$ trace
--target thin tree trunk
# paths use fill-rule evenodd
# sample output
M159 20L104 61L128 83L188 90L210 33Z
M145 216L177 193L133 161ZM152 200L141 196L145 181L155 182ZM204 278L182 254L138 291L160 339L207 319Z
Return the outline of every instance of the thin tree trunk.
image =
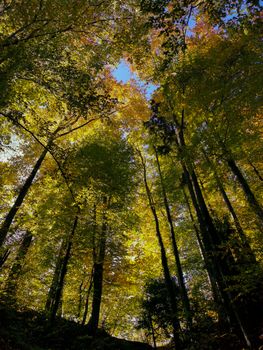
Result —
M218 282L218 275L216 267L217 263L214 258L212 252L212 248L205 223L198 203L196 197L190 177L188 171L183 164L185 182L188 188L190 195L198 220L201 233L201 237L198 229L196 227L197 238L203 253L203 255L205 262L205 266L207 270L211 284L213 295L214 300L217 306L219 319L225 324L226 320L231 327L231 321L229 316L229 312L223 295L222 290ZM189 208L190 210L190 204L188 204ZM194 221L192 217L193 223Z
M228 262L223 257L219 258L217 250L222 242L208 210L201 190L197 178L196 174L191 163L186 165L182 157L181 162L189 190L194 190L198 206L194 205L197 210L197 216L200 221L200 226L203 237L202 239L207 256L211 263L213 271L218 287L218 289L222 297L224 308L231 324L232 320L236 324L248 347L252 346L251 345L246 332L241 321L234 301L231 295L228 291L228 284L225 277L225 272L229 270ZM182 120L181 127L175 133L179 153L182 154L182 152L185 148L184 132L184 109L182 112ZM175 116L174 118L176 122Z
M155 156L161 185L164 203L168 222L170 227L170 234L172 243L173 251L176 263L176 268L178 276L179 285L181 290L182 296L182 300L184 308L188 328L191 329L192 323L191 311L190 304L185 284L181 264L178 247L177 246L174 229L172 217L170 210L169 204L165 188L161 169L157 151L155 146L154 145Z
M55 269L52 280L51 287L50 287L45 306L45 310L49 315L51 308L52 304L53 305L56 293L56 291L59 281L61 271L62 267L63 260L66 248L66 243L65 238L62 242L59 253L56 263Z
M205 152L205 150L203 150L204 157L211 168L214 174L215 179L219 190L224 201L232 217L234 222L241 241L243 246L246 250L247 255L251 261L252 262L256 262L255 256L253 253L247 238L242 228L236 213L225 190L223 185L217 172L216 168Z
M253 163L249 160L248 161L248 162L253 169L259 180L263 182L263 178L258 170Z
M78 292L79 294L78 307L77 311L77 315L76 315L79 320L80 318L81 312L83 300L83 298L82 294L84 281L85 277L84 277L79 286Z
M172 317L173 333L176 349L181 349L180 330L180 325L179 321L177 317L177 303L174 288L169 269L168 262L164 245L160 229L159 221L152 196L147 181L146 167L143 158L141 154L139 153L143 167L144 182L149 204L154 218L155 224L156 234L158 241L161 253L161 259L163 270L164 278L167 290L169 296L171 309L172 313Z
M13 205L10 209L3 222L0 229L0 247L2 246L7 235L10 227L18 210L19 210L29 190L38 171L39 170L44 159L52 142L53 141L50 141L47 146L42 152L40 156L34 166L30 174L27 178L24 184L20 190L18 195Z
M18 282L19 277L20 277L27 253L31 244L33 236L32 235L29 231L26 231L26 233L22 240L21 244L19 248L14 262L11 268L6 284L5 288L5 292L10 302L15 302Z
M87 313L88 315L89 301L90 295L92 288L93 284L93 280L94 270L92 266L91 276L90 277L88 289L86 297L85 305L84 310L83 316L81 324L83 325L86 323Z
M151 331L153 342L153 348L156 349L157 349L156 339L155 332L153 325L151 313L150 312L148 316L150 325Z
M2 267L8 258L10 254L10 249L5 249L0 258L0 268Z
M241 171L234 160L235 159L229 158L227 161L228 166L229 166L233 173L236 177L245 194L245 195L250 206L253 211L257 216L260 224L263 228L263 210L254 195Z
M99 252L96 261L94 262L93 269L94 273L93 274L93 290L92 309L91 316L87 326L90 334L95 334L98 328L99 323L100 309L102 296L103 282L104 263L106 247L107 229L108 229L106 220L106 216L104 212L104 215L102 225L100 241L99 248Z
M211 267L211 263L210 263L201 238L199 230L195 223L195 220L193 216L189 201L185 190L183 186L183 191L185 200L188 210L196 235L199 247L200 247L200 252L204 262L207 273L209 284L210 284L214 300L217 305L222 305L222 299L218 289L217 283L214 274L213 270Z
M48 311L51 324L54 320L56 316L61 300L63 288L67 271L68 264L70 257L71 253L72 243L75 232L78 222L78 215L76 215L71 232L67 240L65 254L62 260L61 264L61 268L59 273L58 278L56 276L57 286L53 289L55 290L54 295L50 304L49 310Z

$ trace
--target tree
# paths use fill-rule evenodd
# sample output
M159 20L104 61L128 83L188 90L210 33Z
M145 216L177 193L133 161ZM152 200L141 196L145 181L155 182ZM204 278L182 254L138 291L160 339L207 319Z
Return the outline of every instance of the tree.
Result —
M138 327L147 329L152 337L154 344L155 349L156 347L156 340L164 334L165 339L169 335L170 329L172 325L172 319L173 317L168 293L165 282L162 278L157 279L153 279L148 281L144 288L144 294L143 298L141 302L142 311L141 318L138 323ZM177 299L180 293L177 284L173 279L174 290L177 295Z

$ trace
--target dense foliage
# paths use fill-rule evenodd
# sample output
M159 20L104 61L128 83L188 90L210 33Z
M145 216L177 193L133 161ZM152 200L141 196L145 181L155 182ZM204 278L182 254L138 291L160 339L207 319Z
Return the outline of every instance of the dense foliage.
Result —
M0 309L3 319L0 332L0 346L7 349L120 349L158 348L167 349L258 349L263 343L263 273L262 142L262 72L261 6L259 1L132 0L72 1L51 0L17 1L0 1L0 218ZM136 75L126 83L116 79L112 71L122 62ZM149 99L149 85L154 91Z

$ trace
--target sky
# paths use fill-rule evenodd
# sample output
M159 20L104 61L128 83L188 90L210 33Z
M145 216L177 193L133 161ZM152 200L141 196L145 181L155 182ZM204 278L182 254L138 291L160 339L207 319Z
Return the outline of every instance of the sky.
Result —
M121 60L117 67L112 71L112 73L115 78L118 82L126 83L131 79L135 79L139 86L146 88L146 96L148 100L150 100L153 92L156 90L157 86L146 82L141 80L137 75L137 74L131 72L129 65L124 61L126 60Z

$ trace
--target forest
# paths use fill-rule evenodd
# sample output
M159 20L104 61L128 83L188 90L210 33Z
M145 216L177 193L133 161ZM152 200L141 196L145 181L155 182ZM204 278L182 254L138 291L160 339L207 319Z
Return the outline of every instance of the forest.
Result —
M152 349L225 350L263 349L263 195L262 89L263 85L262 52L262 24L263 2L254 0L0 0L0 338L0 349L7 350L104 350L148 350ZM125 80L115 74L121 64L129 71L129 79Z

